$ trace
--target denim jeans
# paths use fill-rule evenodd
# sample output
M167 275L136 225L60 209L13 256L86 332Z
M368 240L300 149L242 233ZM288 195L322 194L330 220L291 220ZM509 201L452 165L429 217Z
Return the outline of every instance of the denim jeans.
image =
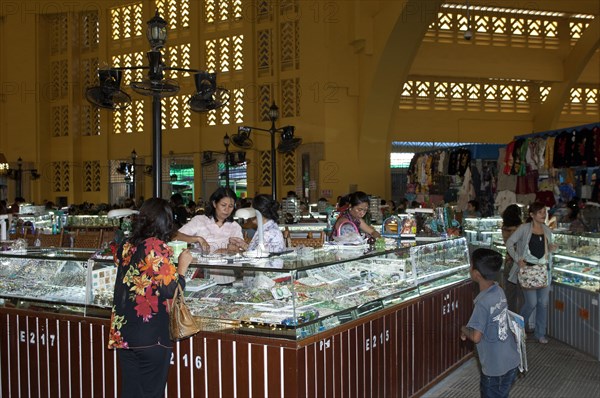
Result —
M521 309L520 315L522 315L527 326L530 317L534 310L536 311L535 318L535 331L534 335L536 339L539 339L546 336L546 328L549 299L550 286L539 289L522 289L525 300L525 303Z
M518 371L518 367L517 367L500 376L487 376L481 373L480 378L480 393L482 398L507 398Z

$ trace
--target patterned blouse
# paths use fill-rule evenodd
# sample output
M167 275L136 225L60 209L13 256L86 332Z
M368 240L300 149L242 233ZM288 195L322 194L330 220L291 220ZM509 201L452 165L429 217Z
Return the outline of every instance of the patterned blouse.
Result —
M277 224L272 220L268 220L263 226L263 238L265 247L269 253L279 253L285 251L285 241L282 233ZM248 246L248 250L256 250L258 246L259 242L258 232L256 232Z
M137 246L133 246L127 241L118 247L114 255L114 260L117 270L109 336L108 348L140 348L157 345L171 347L172 343L169 336L169 317L167 311L167 300L172 298L178 283L185 289L185 279L179 277L176 266L171 262L172 250L166 243L154 237L150 237Z
M336 221L336 222L341 219L345 219L355 225L356 228L359 234L361 233L360 227L361 223L361 219L354 217L350 212L350 208L347 208L347 209L341 212L338 217ZM338 231L339 230L335 229L331 232L333 237L338 236Z

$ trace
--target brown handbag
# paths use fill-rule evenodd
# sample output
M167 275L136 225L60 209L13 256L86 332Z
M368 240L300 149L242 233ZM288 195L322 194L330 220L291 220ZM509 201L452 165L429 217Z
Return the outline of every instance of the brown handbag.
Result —
M186 303L181 285L178 285L169 308L169 329L171 340L175 341L184 339L192 336L200 331L201 329Z

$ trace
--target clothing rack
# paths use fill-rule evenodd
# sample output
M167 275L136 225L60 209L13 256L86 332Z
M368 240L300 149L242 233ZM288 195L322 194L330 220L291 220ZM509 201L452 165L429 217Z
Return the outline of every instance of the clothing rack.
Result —
M478 144L470 143L463 144L465 145L442 147L426 151L419 152L415 152L415 156L426 155L430 155L439 152L449 152L460 149L466 149L470 151L472 160L479 159L497 159L498 153L499 148L504 147L506 144L496 144L480 143Z
M542 137L555 136L567 130L574 132L579 132L585 130L591 130L595 128L600 128L600 122L596 122L598 123L594 123L576 126L563 128L559 129L522 135L514 136L514 139L522 139L529 138Z

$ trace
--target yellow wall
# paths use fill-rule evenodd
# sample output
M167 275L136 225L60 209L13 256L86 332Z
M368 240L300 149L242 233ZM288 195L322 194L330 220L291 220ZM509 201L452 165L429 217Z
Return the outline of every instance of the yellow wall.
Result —
M301 82L300 117L281 119L277 126L296 125L296 133L307 144L323 144L322 158L316 159L317 197L322 190L331 190L333 197L347 193L351 185L375 195L390 198L389 154L392 141L445 141L506 143L515 135L530 133L535 126L536 108L529 113L466 112L398 109L399 92L409 76L436 76L440 78L488 78L525 79L558 83L568 80L563 62L571 50L570 44L563 42L558 50L482 46L464 42L445 44L423 42L423 37L443 0L366 1L298 1L300 26L300 69L295 71ZM71 189L67 194L70 202L108 202L108 160L128 159L132 149L136 149L141 163L151 164L152 140L149 101L143 134L108 134L111 117L107 111L101 111L102 136L81 136L77 122L72 124L69 137L50 138L49 84L49 28L42 15L67 11L72 19L80 4L30 0L21 2L2 2L0 26L0 75L2 91L0 106L0 150L13 165L19 156L40 170L42 179L26 183L22 192L32 201L55 200L50 161L66 161L72 164ZM210 193L201 192L200 153L206 150L223 151L222 136L235 134L238 124L206 127L204 114L192 114L192 128L163 133L163 155L193 154L198 171L195 184L196 195L207 197ZM246 98L244 125L268 128L268 124L258 119L258 94L252 89L259 81L276 83L290 74L275 70L273 76L257 78L256 22L241 21L237 31L245 34L245 66L240 75L248 93ZM200 67L204 61L201 2L191 1L192 67ZM258 151L269 149L269 135L253 135L256 147L249 151L249 194L270 193L271 187L258 187ZM102 160L102 192L83 192L81 164L90 159ZM109 28L109 6L122 3L106 1L87 6L99 6L101 35L100 60L109 62L109 51L105 35ZM576 81L600 85L599 57L591 43L593 56L581 66ZM597 115L563 115L553 124L553 128L597 122ZM144 187L143 196L152 195L152 178L144 176L138 182ZM71 86L69 94L73 103L79 100L83 88ZM572 2L549 2L551 6L578 9ZM278 196L295 187L282 185L279 167ZM153 12L152 2L144 0L144 12L149 18ZM13 197L14 183L9 180L9 200ZM276 36L274 58L280 56ZM184 82L187 88L194 83ZM580 12L591 12L588 7Z

